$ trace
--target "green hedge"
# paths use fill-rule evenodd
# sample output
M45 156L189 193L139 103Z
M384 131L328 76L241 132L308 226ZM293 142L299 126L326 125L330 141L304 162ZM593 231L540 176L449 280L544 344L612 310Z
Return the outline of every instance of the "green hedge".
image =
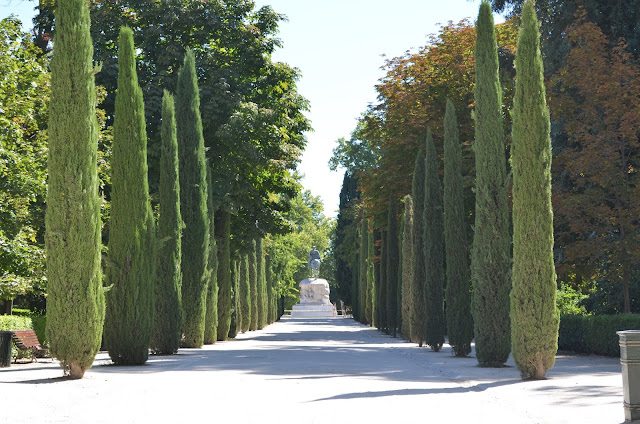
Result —
M33 315L29 316L17 315L0 315L0 331L7 330L13 330L34 329L39 340L42 345L47 344L45 333L46 325L46 316L42 315Z
M571 351L581 353L594 354L606 356L620 356L619 341L619 337L615 332L625 330L640 329L640 314L619 314L617 315L601 315L595 316L573 315L562 315L560 322L558 345L559 350Z

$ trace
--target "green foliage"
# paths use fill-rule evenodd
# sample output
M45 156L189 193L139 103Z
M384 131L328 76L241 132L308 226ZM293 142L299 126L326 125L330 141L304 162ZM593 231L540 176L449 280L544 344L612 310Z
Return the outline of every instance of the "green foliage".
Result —
M114 364L139 365L147 361L153 325L155 272L156 268L156 242L155 223L148 192L147 143L143 96L137 81L135 55L132 31L124 26L120 31L119 46L119 75L111 169L112 173L111 214L106 281L111 287L106 296L107 303L104 333L105 345Z
M249 254L242 254L240 259L239 274L239 300L241 312L240 331L244 333L249 330L251 319L251 291L249 273Z
M51 95L49 125L48 185L46 219L46 236L48 296L47 301L47 338L50 342L52 355L60 361L64 372L75 378L81 378L93 362L100 346L105 308L101 277L100 210L98 194L96 97L94 81L95 70L92 63L92 42L89 34L90 20L87 3L82 0L59 0L56 13L57 31L55 39L56 50L51 63Z
M640 328L640 314L618 314L616 315L562 315L560 318L558 344L558 349L572 352L620 357L619 337L615 332Z
M358 321L364 324L369 324L370 322L369 316L367 313L367 295L369 291L368 284L368 274L367 274L369 258L368 253L368 248L370 233L369 234L368 222L365 218L360 221L360 234L359 255L358 255L360 263L359 278L359 296Z
M376 300L377 322L376 327L380 330L388 334L389 333L389 329L387 321L388 314L387 307L387 280L388 256L387 251L389 247L388 244L388 230L380 230L380 244L379 277L377 280L376 291Z
M539 28L533 1L529 0L524 4L515 65L517 73L513 112L512 154L511 161L513 176L513 263L511 299L511 335L514 359L523 378L542 379L554 365L557 348L559 314L556 305L556 278L553 254L553 215L551 201L551 162L552 158L549 113L546 103L542 61L539 44Z
M218 340L222 341L227 339L229 331L231 319L232 299L231 260L231 248L230 244L231 240L231 217L229 213L220 208L216 214L216 225L215 230L218 247L218 254L217 258L218 264L217 270L218 292Z
M411 296L410 319L410 341L418 343L421 348L425 335L426 310L424 290L424 286L426 279L426 264L424 230L424 210L425 204L426 166L424 150L420 150L416 158L413 175L412 189L413 209L413 243L414 241L413 250L414 254L412 264L414 278L412 280L412 285L410 289Z
M266 273L264 251L264 242L263 238L258 238L256 241L257 274L257 309L258 314L257 329L263 329L267 324L267 314L268 310L267 299L267 294Z
M151 342L151 351L160 354L173 354L178 350L182 333L182 298L181 294L182 278L181 266L182 250L181 238L184 225L181 217L180 208L180 199L179 166L174 97L166 90L163 97L162 122L162 144L161 148L158 232L157 236L159 241L156 270L154 320L154 325Z
M354 280L355 264L357 253L357 206L359 202L359 195L357 189L359 179L345 171L340 195L340 199L333 244L334 248L333 252L336 268L335 278L337 298L341 299L347 304L352 304L354 300L350 298L354 292L352 285ZM321 271L322 276L326 276L325 271Z
M498 55L491 7L487 1L483 1L479 10L475 56L476 75L474 120L475 126L476 184L475 229L471 258L471 270L473 289L473 311L476 354L480 366L502 366L508 358L511 349L510 336L509 295L511 283L510 268L511 264L510 251L509 216L507 196L507 183L502 116L501 88L498 73Z
M257 268L256 245L256 241L252 239L251 245L251 249L249 253L249 270L250 292L250 310L251 308L250 317L251 317L250 321L249 330L252 331L257 330L258 324L258 296L257 292L258 288L258 272Z
M374 257L375 249L374 245L375 241L375 237L368 218L365 222L365 228L368 233L367 242L367 270L366 274L367 282L366 308L365 312L367 319L367 324L374 326L375 308L375 268Z
M232 308L229 333L228 336L230 338L234 338L237 336L239 329L239 323L241 319L241 311L239 307L239 300L237 295L239 292L239 266L238 260L233 259L231 266L231 278L233 287Z
M40 56L29 35L20 31L20 21L10 16L0 21L0 79L0 109L2 113L0 117L0 301L35 291L40 294L45 288L44 220L43 207L46 190L46 163L47 159L46 136L46 123L50 91L50 79L45 56Z
M566 315L583 315L586 311L585 307L581 303L590 296L585 294L584 294L579 290L577 290L567 283L560 282L560 287L556 292L556 305L561 316Z
M471 313L470 280L470 273L468 259L468 248L465 224L464 208L462 166L462 157L455 109L452 102L448 98L445 117L444 164L444 227L446 263L446 317L448 340L456 356L467 356L471 351L471 342L473 338L473 321Z
M386 303L388 332L395 338L398 327L397 319L398 313L398 283L400 254L399 247L398 208L396 199L392 197L389 203L388 221L387 252L387 275L386 279L387 285Z
M406 339L410 339L411 329L411 310L412 304L411 289L414 285L414 267L413 263L414 259L414 215L413 200L411 195L405 195L404 201L403 228L401 250L402 248L401 277L401 290L402 294L401 298L402 334Z
M176 118L178 126L178 137L180 180L180 194L181 212L185 227L183 232L182 267L183 281L182 288L183 310L183 339L182 343L184 347L201 347L204 342L204 329L206 313L206 302L209 277L209 268L208 264L210 239L209 218L207 207L207 197L206 164L199 95L193 51L189 50L185 56L184 63L179 72L177 88L176 107Z
M424 225L424 237L426 260L426 274L425 289L426 313L425 336L426 344L435 351L439 351L444 342L445 326L445 321L443 305L444 301L444 225L442 187L439 176L439 159L437 155L430 130L428 130L426 143L425 166L425 182Z
M209 250L208 265L209 269L208 273L209 279L207 290L207 295L205 321L204 344L213 344L218 338L219 313L218 296L219 292L218 277L218 245L215 232L215 217L216 213L213 204L213 194L211 176L211 167L207 165L207 186L208 190L207 201L207 212L209 216Z

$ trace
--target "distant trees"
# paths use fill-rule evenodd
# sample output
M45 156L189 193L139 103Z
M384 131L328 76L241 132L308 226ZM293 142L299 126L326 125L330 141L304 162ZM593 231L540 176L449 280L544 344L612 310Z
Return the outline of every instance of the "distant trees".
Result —
M146 124L144 117L143 95L137 81L135 54L131 29L124 27L120 31L119 44L119 72L112 158L112 181L108 264L106 268L106 280L111 287L107 294L107 303L104 334L105 345L114 364L139 365L147 361L153 325L154 291L156 271L156 229L149 196L148 181Z
M422 346L425 337L426 311L424 288L426 280L426 262L424 238L424 227L425 193L426 179L425 158L424 151L420 150L416 158L413 176L413 187L412 191L413 207L413 243L413 274L412 285L410 291L411 302L410 315L410 327L411 329L410 340Z
M218 261L217 272L218 291L217 306L218 318L217 339L221 341L227 340L231 321L232 299L231 258L231 247L230 243L231 231L231 217L229 212L221 208L216 214L215 232L218 248L217 263Z
M204 330L209 266L208 268L209 246L209 216L207 210L206 162L200 112L199 92L196 75L194 52L187 51L183 65L180 69L177 88L176 115L178 126L178 139L180 166L180 193L181 213L186 226L183 232L183 256L182 265L183 283L182 288L183 308L183 347L201 347L204 342Z
M397 199L390 199L389 207L387 231L388 231L387 268L386 283L387 281L386 306L387 316L386 320L388 331L393 337L396 337L397 327L398 303L398 289L399 283L398 279L399 275L399 257L400 253L399 244L399 232L397 203Z
M209 241L208 264L208 276L206 304L204 340L204 344L213 344L219 339L218 335L219 315L218 295L219 291L218 278L218 269L219 265L218 250L218 242L216 234L216 213L213 200L213 192L211 176L211 167L207 166L207 209L209 224L209 233L208 237ZM224 244L224 239L220 239L221 244Z
M72 378L82 378L85 372L92 364L100 346L105 310L105 305L100 266L101 258L100 209L98 195L96 98L94 80L95 70L92 64L92 43L89 32L90 20L87 3L83 0L60 0L57 4L56 18L58 27L56 34L56 51L51 62L51 97L49 127L49 172L46 219L46 241L48 292L47 313L47 335L52 353L60 362L65 373Z
M403 335L406 339L410 339L411 327L412 289L414 285L414 240L414 214L413 201L411 195L406 195L404 199L403 232L401 250L402 254L401 271L402 280L401 283L402 300L401 304L402 328Z

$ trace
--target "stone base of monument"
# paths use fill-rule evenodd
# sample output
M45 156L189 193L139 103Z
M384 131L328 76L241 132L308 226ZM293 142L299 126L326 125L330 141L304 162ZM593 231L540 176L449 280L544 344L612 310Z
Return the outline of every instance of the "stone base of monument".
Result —
M291 318L330 318L335 316L335 307L330 303L329 298L330 291L328 281L318 278L312 278L306 279L300 282L300 302L292 307Z

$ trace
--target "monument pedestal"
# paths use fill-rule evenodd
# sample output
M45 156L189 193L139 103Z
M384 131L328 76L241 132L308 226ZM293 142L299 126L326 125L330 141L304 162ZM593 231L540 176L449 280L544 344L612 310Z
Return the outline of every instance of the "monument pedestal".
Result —
M300 282L300 302L292 307L291 318L331 318L335 316L335 307L330 303L329 298L330 291L328 282L326 280L317 278L306 279Z

